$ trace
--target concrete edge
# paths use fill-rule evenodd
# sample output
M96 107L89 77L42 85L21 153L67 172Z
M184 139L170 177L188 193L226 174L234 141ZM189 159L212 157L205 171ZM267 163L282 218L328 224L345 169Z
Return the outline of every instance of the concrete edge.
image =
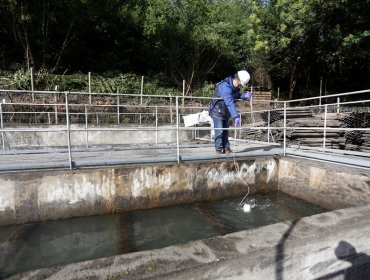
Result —
M336 249L342 241L352 245L358 254L367 250L370 238L370 205L332 211L292 221L287 221L251 230L243 231L209 239L195 241L150 251L145 251L71 264L64 266L41 269L12 276L8 279L87 279L91 278L96 279L223 279L227 278L238 279L262 279L266 277L281 277L275 279L282 279L283 275L289 279L312 279L325 276L342 270L349 265L336 255Z

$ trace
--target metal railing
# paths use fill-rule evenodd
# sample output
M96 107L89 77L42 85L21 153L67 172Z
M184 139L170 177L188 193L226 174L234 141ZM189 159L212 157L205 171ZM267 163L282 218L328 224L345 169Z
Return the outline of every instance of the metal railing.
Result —
M85 147L90 147L90 135L97 132L112 133L145 131L153 133L149 142L155 145L161 144L158 137L159 132L176 133L175 141L170 143L176 146L177 162L181 159L180 149L185 140L181 140L180 133L192 132L194 136L202 132L208 133L215 129L208 125L204 126L184 127L180 117L207 109L210 98L198 97L143 95L122 95L115 93L110 94L43 91L32 91L33 94L51 95L48 101L53 100L55 102L33 103L15 103L4 101L0 105L0 113L2 148L3 152L7 150L7 135L18 133L65 133L66 137L64 142L68 150L70 168L73 169L73 147L82 144L74 144L81 133L85 134ZM329 114L353 113L355 107L361 112L369 112L370 99L364 99L340 102L342 97L348 98L358 95L368 94L370 90L359 91L286 101L270 100L240 101L245 104L240 109L240 116L242 120L242 128L229 128L234 134L235 141L241 140L246 132L252 132L254 139L248 139L267 143L278 142L282 144L284 156L287 148L295 144L299 148L306 146L304 142L292 143L291 138L288 134L293 132L314 131L319 133L322 137L320 149L328 149L328 134L335 132L339 134L350 132L358 132L363 135L370 134L370 129L367 122L361 127L328 126ZM322 125L294 125L298 122L288 120L291 114L302 112L305 109L313 115L322 115ZM257 105L261 101L267 108L253 110L253 105ZM20 91L0 90L2 92L21 94L27 94L27 91ZM319 101L319 105L313 104L304 106L300 104ZM94 98L103 102L105 104L98 104ZM331 103L321 101L336 99ZM212 137L208 137L206 141L212 141ZM18 147L11 147L8 142L8 149ZM76 100L84 102L76 104ZM143 105L143 97L146 101ZM366 155L370 154L365 150Z

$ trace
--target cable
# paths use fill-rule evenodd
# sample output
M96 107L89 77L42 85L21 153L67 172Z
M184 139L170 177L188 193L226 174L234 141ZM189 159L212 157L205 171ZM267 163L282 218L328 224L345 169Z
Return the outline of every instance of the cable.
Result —
M235 156L233 151L233 156L235 169L238 175L239 179L243 182L245 187L247 187L247 192L245 196L243 198L239 203L239 204L237 205L242 206L245 199L246 199L250 192L250 188L246 181L243 179L240 173L240 170L237 162L236 161Z

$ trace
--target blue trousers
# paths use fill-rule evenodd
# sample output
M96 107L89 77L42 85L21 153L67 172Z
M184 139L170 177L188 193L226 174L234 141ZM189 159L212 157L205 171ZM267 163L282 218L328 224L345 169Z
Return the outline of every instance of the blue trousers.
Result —
M215 146L216 149L220 149L225 148L223 149L228 149L230 148L229 137L229 130L218 130L218 129L214 131L215 133L215 138L214 142ZM212 117L214 128L229 128L229 120L227 119L221 119Z

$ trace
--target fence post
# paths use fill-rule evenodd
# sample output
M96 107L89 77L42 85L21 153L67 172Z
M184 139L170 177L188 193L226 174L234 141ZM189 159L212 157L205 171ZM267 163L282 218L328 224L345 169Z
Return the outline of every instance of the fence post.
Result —
M144 76L142 76L141 81L141 87L140 96L141 94L140 101L140 105L144 104L143 103L143 92L144 80Z
M173 97L169 96L170 106L170 121L171 125L173 122L173 118L172 103L172 98Z
M117 88L117 123L120 124L120 107L119 92L119 88Z
M155 113L156 121L155 119L156 133L156 147L158 144L158 106L156 106L155 109Z
M57 102L57 97L56 93L54 93L54 97L55 111L55 124L58 124L58 119L57 104L56 106Z
M182 95L183 95L182 102L182 107L183 107L186 105L184 104L185 100L185 80L183 80L183 84Z
M320 96L319 101L320 111L321 113L321 109L322 101L321 99L322 95L322 76L320 79L320 87L319 94Z
M268 143L270 143L270 132L271 134L270 127L270 121L271 115L270 117L271 113L270 115L270 110L268 110Z
M286 153L286 128L287 130L286 123L286 118L287 120L286 115L287 103L288 102L284 101L284 131L283 135L284 133L283 140L284 140L283 145L284 145L283 150L283 154L285 157Z
M340 97L337 97L337 114L341 113L340 112Z
M30 70L31 86L32 102L33 104L35 100L34 99L34 80L33 67L31 67Z
M179 98L180 97L176 96L176 138L177 154L177 162L180 163L180 157L179 140L179 123L180 119L179 114Z
M92 102L91 91L91 72L88 72L88 83L89 99L89 104L91 107Z
M324 124L323 139L323 148L327 147L326 146L326 135L327 119L327 104L325 104L324 119Z
M85 105L85 125L86 133L85 137L86 139L86 148L88 148L88 129L87 131L88 127L88 118L87 105Z
M3 103L0 103L0 122L1 126L2 142L2 150L5 151L5 137L4 130L3 115L3 109L2 107Z
M71 146L70 129L69 113L68 98L68 93L65 93L65 99L66 113L66 117L67 135L68 148L69 160L69 164L71 170L73 167L71 151Z

